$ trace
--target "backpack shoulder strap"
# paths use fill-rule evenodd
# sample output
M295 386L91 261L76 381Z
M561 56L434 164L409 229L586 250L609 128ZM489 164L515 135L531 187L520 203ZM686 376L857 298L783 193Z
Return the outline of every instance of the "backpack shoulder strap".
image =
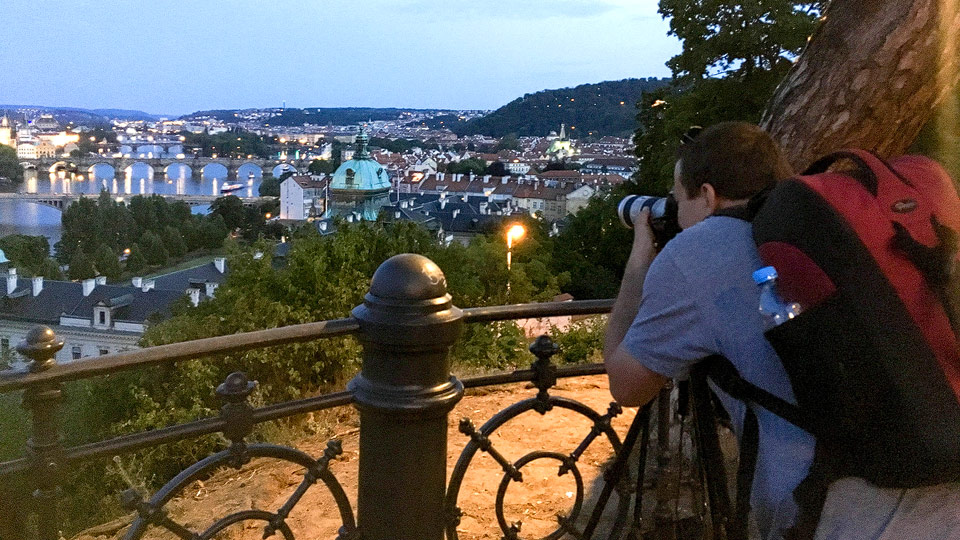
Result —
M777 415L809 433L814 434L815 430L812 424L797 406L743 379L732 363L726 358L720 355L712 355L701 361L703 365L703 371L714 383L719 388L737 400L755 404Z
M763 204L774 187L768 187L751 197L749 201L744 205L734 206L717 210L710 216L722 216L731 217L749 222L753 221Z
M721 355L712 355L700 361L691 375L699 378L706 377L713 381L715 385L735 399L748 404L754 404L764 408L806 431L813 433L811 423L806 420L798 407L744 380L731 362ZM739 460L736 478L736 500L732 522L729 523L728 536L731 540L746 540L748 536L747 524L750 511L750 498L758 455L759 441L759 427L756 415L749 405L746 409L740 443ZM818 511L814 519L814 524L819 517Z

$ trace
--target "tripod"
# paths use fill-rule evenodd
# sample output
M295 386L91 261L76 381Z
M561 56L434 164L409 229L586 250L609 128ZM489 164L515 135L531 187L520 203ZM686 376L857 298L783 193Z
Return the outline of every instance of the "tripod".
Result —
M727 477L717 429L717 413L705 375L695 368L689 380L677 382L677 414L680 426L679 465L683 460L683 429L692 404L693 414L693 442L696 449L694 464L705 492L711 526L703 529L703 537L715 540L729 540L739 535L731 530L732 523L730 498L727 488ZM627 540L639 540L644 537L642 516L645 475L651 432L652 402L644 406L637 414L628 431L621 448L614 461L604 474L604 485L582 536L586 540L592 539L605 507L615 488L621 486L621 494L630 488L624 484L629 480L631 455L639 442L633 519L627 533ZM671 458L670 451L671 397L674 385L669 384L657 395L657 409L658 483L664 481ZM663 497L659 497L654 514L654 538L681 538L683 533L677 531L677 520L672 520L668 501ZM674 515L678 512L675 504Z

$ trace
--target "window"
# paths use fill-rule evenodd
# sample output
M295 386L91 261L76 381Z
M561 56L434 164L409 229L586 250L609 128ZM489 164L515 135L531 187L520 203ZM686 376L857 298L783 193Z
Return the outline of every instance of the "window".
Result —
M8 351L10 345L9 338L0 338L0 353L4 353Z
M72 359L76 360L81 358L82 356L82 350L81 346L73 346L72 349Z
M101 310L98 314L99 324L104 325L106 324L106 315L105 311Z
M100 347L99 350L99 355L105 355L109 354L109 350L108 349L104 347Z

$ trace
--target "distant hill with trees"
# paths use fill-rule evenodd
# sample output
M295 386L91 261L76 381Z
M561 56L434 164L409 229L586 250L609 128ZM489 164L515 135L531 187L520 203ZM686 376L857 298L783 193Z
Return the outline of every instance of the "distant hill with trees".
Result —
M95 126L110 125L112 119L136 121L156 121L163 116L148 113L137 110L113 109L88 109L69 107L55 107L32 105L8 105L0 104L0 116L6 115L13 119L23 120L23 111L28 111L31 117L38 112L52 115L62 126L71 123L77 125Z
M350 125L370 121L384 121L399 120L413 112L439 112L439 110L419 111L415 109L385 108L355 107L346 108L288 108L281 110L275 110L270 118L262 121L273 126L301 126L305 124L320 125ZM245 111L239 110L210 110L195 112L180 118L189 119L203 117L213 118L227 122L235 122L238 114Z
M636 127L636 103L645 92L649 92L669 84L670 79L642 78L580 85L576 87L542 91L525 95L482 117L449 126L454 132L462 135L477 134L499 137L512 133L522 136L547 136L550 131L558 131L561 123L566 124L568 135L574 138L611 135L630 136Z

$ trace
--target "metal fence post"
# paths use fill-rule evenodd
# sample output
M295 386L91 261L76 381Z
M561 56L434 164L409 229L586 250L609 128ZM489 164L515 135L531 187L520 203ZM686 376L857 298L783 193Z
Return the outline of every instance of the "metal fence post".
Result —
M27 453L32 462L36 488L33 494L38 522L38 532L40 540L59 540L58 498L62 447L59 410L62 397L61 384L55 383L49 385L30 387L24 391L23 406L32 413L32 436L27 442ZM56 364L55 355L65 344L47 326L39 326L32 329L17 347L18 352L32 360L29 366L30 372L40 372L48 370Z
M450 374L448 352L462 330L462 312L452 304L443 273L435 263L420 255L402 254L388 259L377 269L364 303L352 311L361 328L360 338L364 349L361 373L349 383L361 418L358 501L358 528L363 540L442 540L447 519L443 512L446 481L447 415L463 395L463 384Z

